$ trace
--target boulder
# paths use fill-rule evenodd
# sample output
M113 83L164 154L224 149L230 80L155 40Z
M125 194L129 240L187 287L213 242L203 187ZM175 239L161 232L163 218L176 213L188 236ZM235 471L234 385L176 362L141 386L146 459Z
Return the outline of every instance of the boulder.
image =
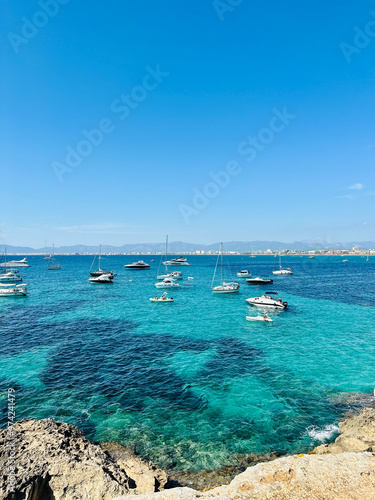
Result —
M340 434L333 443L321 445L314 449L314 453L322 454L327 453L342 453L348 451L355 452L370 451L368 452L375 451L375 408L364 408L358 415L352 416L346 416L345 420L339 424Z
M73 425L47 420L33 420L25 419L15 423L10 429L0 431L0 469L2 473L0 479L0 500L110 500L116 496L127 494L131 491L136 492L159 491L167 481L166 474L155 468L151 462L145 461L130 451L126 454L126 450L119 445L107 445L107 449L89 441L79 429ZM9 454L11 448L15 453L13 461L16 468L15 475L15 498L10 494L8 486Z
M285 457L250 467L244 472L235 478L229 485L217 487L205 492L200 492L187 488L179 488L168 490L158 493L135 496L117 497L112 500L176 500L205 499L214 498L218 500L346 500L369 500L375 498L375 454L369 453L351 453L347 452L337 455L301 455L296 455Z

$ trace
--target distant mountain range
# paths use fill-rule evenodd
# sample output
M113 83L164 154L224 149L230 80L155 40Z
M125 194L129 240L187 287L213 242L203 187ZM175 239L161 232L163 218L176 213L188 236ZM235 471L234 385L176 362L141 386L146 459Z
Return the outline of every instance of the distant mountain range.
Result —
M320 250L327 248L334 250L339 250L352 249L352 247L357 246L361 249L375 248L375 241L339 243L332 243L320 242L312 240L305 240L288 243L277 241L253 241L249 242L233 241L223 243L224 251L245 252L252 252L265 251L269 249L272 251L289 250L305 251L314 250ZM120 246L102 245L102 252L105 253L156 253L164 252L165 248L165 242L159 243L150 243L128 244ZM199 251L217 251L220 245L218 242L210 245L190 243L175 241L168 244L168 253L172 254L185 253ZM100 246L75 245L70 246L55 247L55 253L97 253ZM8 254L15 254L52 253L52 247L35 249L30 247L12 246L7 244L6 248ZM5 249L5 245L0 245L0 252L3 253Z

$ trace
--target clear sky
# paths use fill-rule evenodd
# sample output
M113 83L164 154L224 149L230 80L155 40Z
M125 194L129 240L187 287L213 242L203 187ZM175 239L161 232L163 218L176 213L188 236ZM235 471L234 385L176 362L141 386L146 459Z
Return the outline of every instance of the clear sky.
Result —
M165 233L173 240L207 243L234 240L299 240L356 241L375 240L375 113L375 7L373 1L328 1L190 0L80 0L2 0L1 56L1 243L42 247L45 240L58 246L66 244L123 244L133 242L163 241Z

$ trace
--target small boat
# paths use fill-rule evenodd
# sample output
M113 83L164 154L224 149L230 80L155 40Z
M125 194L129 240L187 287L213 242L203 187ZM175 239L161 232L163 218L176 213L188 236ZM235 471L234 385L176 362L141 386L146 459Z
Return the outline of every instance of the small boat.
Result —
M343 262L349 262L349 260L348 259L344 259Z
M9 271L2 274L0 274L0 283L13 283L20 282L23 280L21 276L19 275L19 271L17 270L9 270Z
M263 296L245 299L250 304L259 307L265 307L277 309L284 309L288 307L288 302L283 302L281 298L277 298L278 292L266 292Z
M246 316L246 320L250 321L261 322L273 322L273 320L266 314L262 316Z
M268 278L254 277L256 278L246 279L246 282L252 285L257 285L272 284L273 282L273 280Z
M131 270L136 269L134 270L145 269L149 269L150 267L150 265L146 263L142 260L135 262L130 264L124 265L125 268Z
M163 262L164 265L169 265L180 266L182 265L187 266L191 265L187 262L187 259L181 256L178 258Z
M15 283L11 284L0 284L0 297L23 297L27 296L28 293L27 288L27 284L21 284L17 285Z
M251 278L252 276L252 274L247 270L242 270L242 271L237 273L237 277L242 278Z
M169 278L165 278L160 282L156 283L155 286L157 288L176 288L180 286L178 282L177 282L173 279Z
M106 273L97 277L93 277L89 278L89 281L92 283L101 283L106 284L113 283L113 273Z
M315 256L311 255L307 257L309 258L307 259L315 259Z
M161 296L160 298L156 296L152 298L148 299L152 302L165 303L169 303L174 302L174 299L172 297L170 298L167 297L167 292L164 292Z

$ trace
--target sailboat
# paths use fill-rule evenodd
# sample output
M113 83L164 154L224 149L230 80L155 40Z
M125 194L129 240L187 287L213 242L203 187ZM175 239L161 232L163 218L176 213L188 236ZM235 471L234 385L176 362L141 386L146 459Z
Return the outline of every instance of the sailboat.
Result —
M61 265L59 264L55 264L54 261L54 243L53 245L53 250L51 258L52 263L49 267L48 265L48 270L59 270L61 269Z
M273 271L273 274L276 275L292 275L293 273L291 269L289 268L282 268L281 263L281 255L279 252L279 270L277 270Z
M174 272L168 273L168 262L166 259L166 261L162 263L165 265L165 274L163 275L157 275L157 280L163 280L159 282L154 285L158 288L175 288L179 287L179 283L176 282L177 279L182 279L182 273L178 272ZM168 234L166 237L166 258L167 260L168 246ZM160 270L160 267L161 263L160 263L159 268Z
M212 293L222 293L220 294L229 293L235 293L239 291L240 285L234 282L225 282L223 274L224 270L223 269L223 245L221 242L220 247L220 252L217 259L215 269L211 286ZM221 280L222 284L217 286L213 286L218 265L221 256Z
M162 263L165 265L165 273L162 275L157 274L157 279L159 280L163 280L169 278L173 279L174 280L179 280L183 278L183 277L182 273L178 271L174 271L168 272L168 262L167 258L168 252L168 234L166 237L166 251L165 253L166 261ZM159 264L159 268L160 270L160 266Z
M96 271L91 271L92 268L94 264L96 258L96 254L90 268L89 274L93 277L98 277L104 274L107 274L112 275L112 279L114 275L115 274L111 271L105 270L106 269L101 269L101 243L99 248L98 263L98 270Z

